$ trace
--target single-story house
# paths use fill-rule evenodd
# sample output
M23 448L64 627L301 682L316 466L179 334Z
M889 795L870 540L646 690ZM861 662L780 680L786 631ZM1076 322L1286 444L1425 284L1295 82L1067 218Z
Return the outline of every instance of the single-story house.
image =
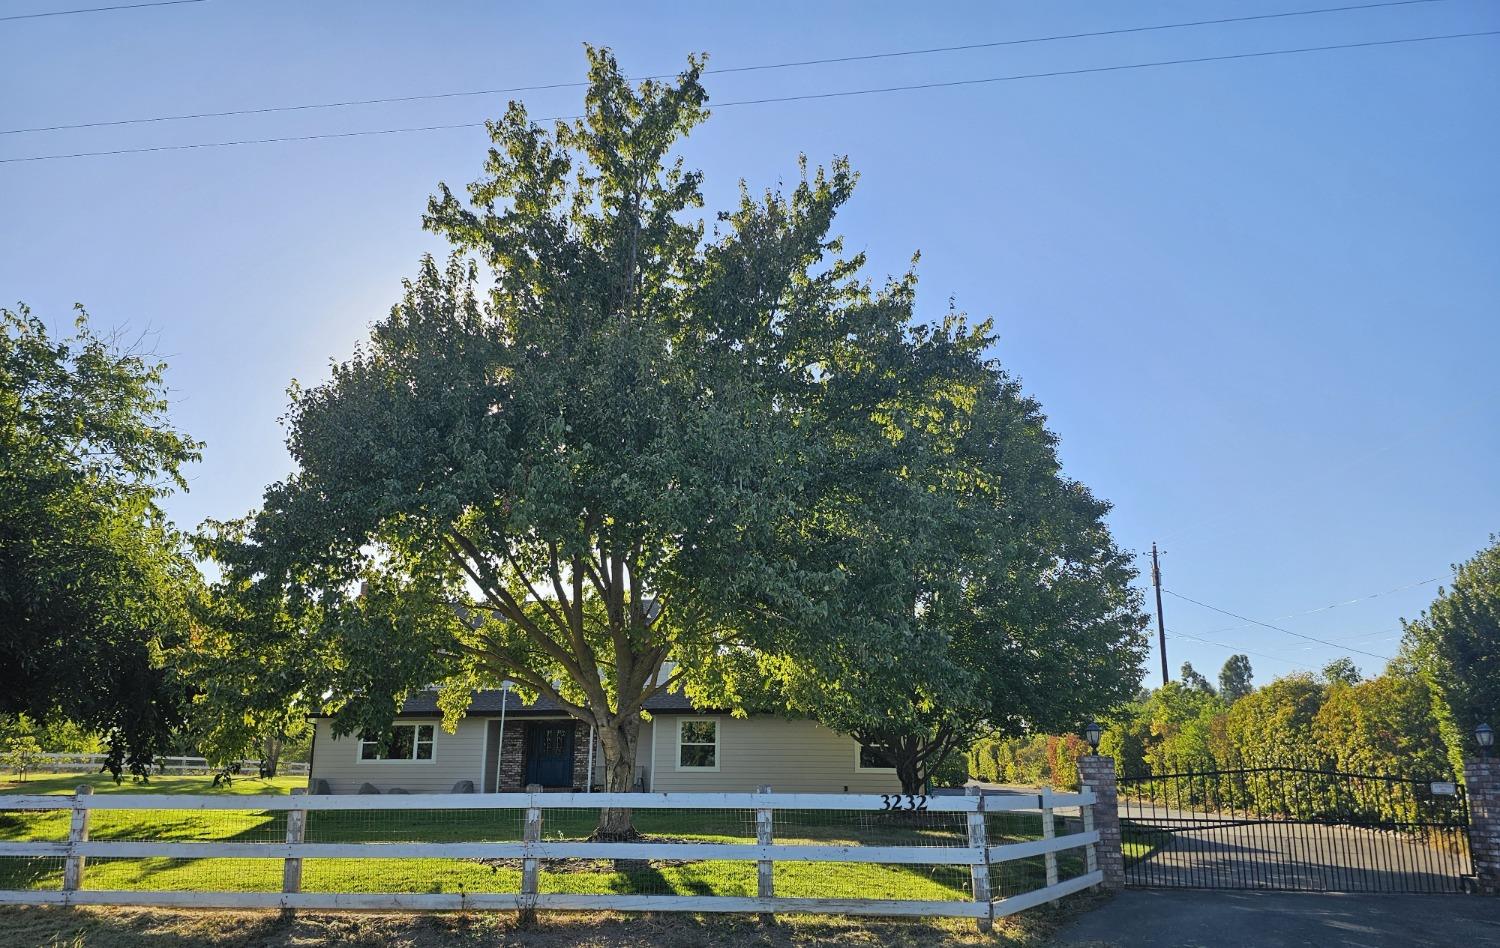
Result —
M391 733L378 741L364 741L357 734L335 738L329 718L315 718L309 786L335 793L356 793L367 783L382 792L446 793L468 780L476 792L517 791L532 783L551 789L590 791L602 789L602 756L591 729L544 698L526 705L511 690L479 690L454 734L443 731L434 689L411 694L396 717ZM751 792L763 784L778 792L896 793L900 787L895 771L851 737L806 720L759 714L739 719L724 711L696 708L681 694L660 694L645 704L652 720L642 723L637 756L635 789L648 792L685 791Z

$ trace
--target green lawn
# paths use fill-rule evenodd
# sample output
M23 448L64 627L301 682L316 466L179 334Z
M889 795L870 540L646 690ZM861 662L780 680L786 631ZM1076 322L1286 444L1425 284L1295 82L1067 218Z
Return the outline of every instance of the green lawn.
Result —
M517 892L521 883L519 860L484 862L454 859L305 859L303 892ZM543 864L539 888L546 893L753 895L757 886L754 862L721 860L663 861L619 867L602 861ZM388 842L515 841L521 838L523 812L518 809L443 810L310 811L304 839L309 842ZM776 892L781 896L961 900L971 898L968 867L935 865L906 866L784 862L774 866ZM90 859L85 888L229 891L280 891L283 862L275 859ZM778 811L774 834L778 842L841 843L872 845L964 845L967 839L964 814L931 813L914 816L870 812ZM285 839L285 813L248 810L178 811L166 810L94 811L89 834L94 840L251 841L273 842ZM678 841L747 843L756 838L752 811L638 810L633 822L647 838ZM82 781L94 785L97 793L118 792L246 794L285 792L302 779L242 779L216 789L206 777L158 777L145 784L72 776L32 781L0 792L67 793ZM0 812L0 839L66 840L67 811ZM0 858L0 888L54 888L60 885L62 859ZM999 897L1044 885L1043 857L992 866L992 891ZM580 808L544 810L543 837L550 840L583 840L593 831L597 811ZM1040 815L1003 813L988 817L991 843L1040 837ZM1058 855L1063 879L1082 873L1082 852L1076 849Z

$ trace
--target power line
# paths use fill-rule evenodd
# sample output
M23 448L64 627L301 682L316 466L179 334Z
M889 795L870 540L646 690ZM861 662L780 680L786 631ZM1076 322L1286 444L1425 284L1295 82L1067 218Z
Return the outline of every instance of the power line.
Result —
M1170 590L1163 590L1174 597L1231 617L1256 625L1348 652L1354 652L1384 661L1391 661L1390 656L1381 655L1301 633L1225 610L1174 592Z
M1182 639L1188 639L1226 649L1232 652L1241 653L1305 668L1309 667L1306 662L1281 656L1251 650L1246 648L1212 640L1194 635L1173 630L1167 633L1171 637Z
M997 48L1011 46L1267 20L1443 2L1448 0L1387 0L1381 2L1264 14L1229 17L967 44L750 65L706 70L705 74L731 74L837 64ZM187 113L116 120L103 120L46 126L0 130L0 135L8 135L287 112L343 108L586 87L587 82L570 81L489 89L468 90L217 111ZM658 74L649 76L633 77L631 81L670 79L675 74ZM198 0L173 0L177 2L202 2Z
M1010 81L1059 77L1171 66L1230 61L1351 49L1389 46L1495 35L1500 35L1500 30L1491 30L1328 45L1156 61L963 80L955 80L844 91L749 99L720 103L717 107L813 100L886 93L979 85Z
M1316 608L1276 617L1274 621L1300 617L1360 603L1426 585L1442 581L1441 576L1405 584L1385 591L1338 602ZM1212 634L1244 628L1253 623L1243 623L1238 625L1210 630L1205 634Z
M978 85L1185 65L1232 61L1342 50L1379 47L1500 35L1500 30L1492 30L1252 52L1167 60L970 79L728 101L712 106L718 108L815 100ZM17 163L183 150L398 134L442 130L484 127L484 122L461 123L250 139L154 146L97 151L0 158L0 163ZM536 121L566 121L580 118L576 115L545 118Z
M155 2L147 2L68 10L4 16L0 16L0 22L82 14L117 11L205 2L205 0L155 0Z

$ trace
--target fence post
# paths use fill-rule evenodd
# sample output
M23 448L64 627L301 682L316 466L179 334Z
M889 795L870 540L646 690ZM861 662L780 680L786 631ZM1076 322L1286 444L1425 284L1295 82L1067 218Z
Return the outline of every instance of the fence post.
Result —
M535 923L536 915L535 903L538 891L539 859L529 855L523 858L520 900L519 921L521 925L531 925ZM523 832L523 842L528 844L527 853L532 852L529 845L541 842L542 816L541 808L536 805L535 796L543 792L543 787L539 784L528 784L524 790L533 797L526 811Z
M1042 835L1045 840L1053 840L1056 834L1052 797L1053 793L1052 787L1048 786L1042 788L1039 798L1042 820ZM1050 887L1058 884L1058 863L1056 851L1049 851L1044 856L1046 885Z
M76 844L87 841L89 833L90 812L79 798L93 795L93 787L89 785L78 785L76 789L71 816L69 835L69 854L66 859L64 868L63 889L66 893L82 889L86 858L76 853Z
M1093 792L1097 801L1092 806L1091 826L1100 833L1095 858L1097 868L1103 872L1102 889L1117 890L1124 887L1124 868L1114 758L1094 754L1079 758L1078 765L1082 789Z
M1478 886L1483 893L1500 894L1500 760L1491 759L1465 760L1465 781L1470 820L1469 833L1471 859Z
M769 899L774 897L774 884L773 861L767 858L757 861L757 898ZM766 846L773 844L773 810L769 807L758 807L755 812L756 816L757 845ZM756 794L768 794L772 791L770 785L759 785ZM774 921L774 916L771 912L761 913L761 920L768 923Z
M980 787L968 786L965 794L975 798L975 809L967 814L968 839L969 847L980 851L980 861L971 866L971 881L972 897L975 902L982 902L988 906L988 914L977 919L978 928L983 933L991 932L993 925L994 905L990 890L988 836L986 823L983 791Z
M285 842L290 845L303 843L304 839L307 814L306 810L287 810ZM284 859L283 894L300 892L302 873L302 858L289 856ZM293 796L307 795L307 788L296 788L291 790Z

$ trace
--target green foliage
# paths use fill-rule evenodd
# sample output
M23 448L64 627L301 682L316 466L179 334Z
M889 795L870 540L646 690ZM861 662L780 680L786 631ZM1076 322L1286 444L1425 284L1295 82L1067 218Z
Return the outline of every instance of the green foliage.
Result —
M0 744L24 737L30 737L36 741L42 752L86 754L103 753L106 744L97 733L87 731L72 721L57 719L39 723L26 715L0 715Z
M283 713L328 710L338 733L383 730L405 692L435 681L450 725L474 688L515 680L523 696L544 695L599 730L609 789L628 789L644 700L667 687L734 709L774 703L893 749L904 783L922 782L977 727L1062 726L1128 697L1143 645L1132 570L1103 525L1107 506L1062 474L1039 406L982 354L992 337L954 313L936 326L916 323L912 274L874 286L829 229L856 182L846 162L803 174L788 193L745 194L711 231L690 216L702 203L699 177L671 154L678 140L707 116L698 59L673 83L627 84L608 51L591 50L586 117L542 129L516 103L494 124L483 176L461 197L441 185L423 222L455 248L445 267L427 258L393 311L324 385L293 389L288 442L297 472L267 491L262 509L244 522L209 524L199 543L224 571L200 617L204 693L196 708L205 742L220 757L279 726Z
M1352 684L1341 682L1331 686L1314 720L1313 741L1332 766L1345 772L1402 775L1424 778L1447 771L1446 752L1432 708L1432 694L1428 683L1408 664L1398 662L1382 676Z
M1247 655L1237 654L1229 657L1225 662L1219 674L1219 692L1226 702L1231 704L1253 691L1253 675L1250 661Z
M110 771L143 773L181 718L184 690L165 657L186 640L187 603L199 578L157 502L173 488L186 488L180 468L198 457L199 445L172 429L167 419L162 365L91 331L80 308L73 337L56 341L24 305L17 312L0 308L0 666L6 670L0 697L0 715L27 715L46 726L65 721L107 737Z
M1235 703L1229 710L1225 732L1233 760L1224 762L1229 766L1259 767L1268 766L1305 766L1316 762L1313 724L1326 693L1326 686L1310 675L1294 674L1279 678Z
M1196 691L1213 694L1214 689L1211 683L1187 661L1181 666L1179 677L1184 686Z
M1440 590L1432 605L1416 620L1404 623L1403 651L1425 678L1433 695L1435 712L1453 763L1459 769L1464 755L1476 753L1472 735L1475 727L1482 722L1500 728L1500 537L1492 537L1491 545L1456 567L1452 587Z
M1087 743L1077 735L1061 735L1036 734L1024 737L988 736L973 743L966 754L969 777L983 782L1035 786L1046 785L1061 789L1076 789L1079 785L1077 760L1091 752Z
M41 758L43 748L36 738L28 734L11 736L0 742L0 767L16 774L21 781L25 780L28 773L35 769Z
M752 670L759 679L771 682L790 706L887 753L909 793L924 785L928 772L983 728L1014 736L1029 728L1065 728L1127 700L1138 684L1144 621L1129 583L1135 574L1102 523L1109 507L1060 474L1054 439L1043 423L1039 407L995 366L972 361L981 339L955 337L952 320L938 338L919 334L910 356L884 356L883 363L904 369L900 384L851 374L858 401L877 407L867 419L846 417L836 453L818 466L859 490L829 490L800 524L828 523L814 532L801 528L792 549L800 564L838 570L839 582L820 595L822 613L796 625L797 635Z
M1321 673L1322 681L1330 685L1355 685L1363 680L1363 675L1348 656L1336 659L1324 666Z
M1372 820L1411 822L1419 818L1421 783L1451 774L1429 683L1410 661L1398 659L1379 677L1362 681L1336 662L1331 685L1306 674L1288 675L1232 702L1183 682L1169 683L1106 718L1099 752L1114 758L1119 773L1133 777L1275 767L1392 776L1417 783L1353 783L1301 775L1298 793L1287 795L1280 780L1256 777L1135 785L1133 791L1174 803L1194 802L1227 807L1252 806L1262 811L1310 818L1353 810ZM986 781L1043 782L1049 737L1038 735L1027 740L977 742L968 757L971 777Z

